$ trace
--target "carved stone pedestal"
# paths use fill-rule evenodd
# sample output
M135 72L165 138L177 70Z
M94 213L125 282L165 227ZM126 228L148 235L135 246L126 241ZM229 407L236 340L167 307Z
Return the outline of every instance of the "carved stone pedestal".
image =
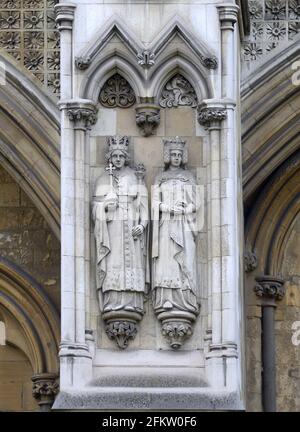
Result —
M180 348L187 339L192 336L193 332L193 324L196 319L196 315L187 312L177 311L178 312L173 311L171 312L163 312L157 315L157 317L161 322L162 328L162 332L163 336L167 339L172 349L176 350Z
M134 312L129 312L122 310L124 311L114 311L103 313L102 317L106 325L105 330L107 335L110 339L115 341L120 349L124 349L127 348L129 341L134 339L137 333L138 329L138 322L142 320L142 315Z

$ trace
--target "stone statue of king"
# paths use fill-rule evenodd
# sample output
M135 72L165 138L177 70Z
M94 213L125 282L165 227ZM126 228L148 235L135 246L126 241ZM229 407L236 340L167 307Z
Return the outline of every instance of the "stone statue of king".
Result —
M144 311L144 297L148 281L147 250L148 200L147 191L144 183L145 167L139 164L134 170L129 165L129 138L125 136L112 136L107 138L108 150L106 155L107 165L105 171L96 181L93 198L93 217L95 224L94 233L96 241L96 279L100 309L102 313L102 317L106 323L106 333L111 339L115 340L120 348L126 348L129 340L134 338L137 331L137 324L142 318Z

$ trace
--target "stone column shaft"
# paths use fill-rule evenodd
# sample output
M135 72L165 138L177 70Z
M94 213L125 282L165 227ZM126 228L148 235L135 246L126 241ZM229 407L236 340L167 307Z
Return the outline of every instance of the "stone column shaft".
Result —
M240 182L238 162L240 160L239 153L240 140L236 132L238 128L236 116L236 108L237 62L236 54L237 50L236 43L235 25L237 21L238 6L231 4L223 4L218 7L221 30L221 51L222 97L225 101L227 111L227 115L221 135L220 163L221 167L221 244L222 260L221 264L222 272L222 345L235 344L238 338L236 332L238 315L233 316L233 312L238 308L239 285L241 280L240 276L239 230L239 205L238 186Z
M61 341L75 342L75 264L74 260L75 238L75 224L74 201L75 192L74 185L74 181L75 175L73 162L74 158L74 131L65 109L61 109ZM72 34L73 23L76 5L69 3L61 3L55 6L57 28L60 32L60 48L61 90L61 100L72 99L72 69L73 57Z
M281 300L285 295L284 281L280 278L268 275L264 275L256 278L257 283L254 289L257 295L262 299L261 303L262 309L262 387L262 396L263 408L265 412L276 412L276 355L275 342L274 313L276 306L276 300Z
M76 321L75 325L76 331L76 343L85 343L85 284L86 280L85 275L85 211L85 162L84 158L85 154L85 131L84 127L76 127L75 130L75 270L75 305Z

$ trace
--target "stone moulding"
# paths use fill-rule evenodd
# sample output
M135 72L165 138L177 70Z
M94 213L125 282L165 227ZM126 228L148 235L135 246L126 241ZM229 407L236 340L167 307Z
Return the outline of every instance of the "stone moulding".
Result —
M160 122L160 107L156 105L152 104L141 104L136 107L136 122L141 131L142 135L146 137L153 135L158 126Z
M134 55L138 64L142 67L146 69L154 65L155 59L162 52L174 35L178 35L184 42L196 55L202 65L207 69L217 69L218 65L217 57L210 52L203 42L199 41L197 37L187 30L188 24L183 21L181 17L175 16L154 39L151 44L147 47L136 37L134 33L129 30L125 22L119 16L114 15L108 22L103 30L97 35L88 48L83 51L76 57L75 61L76 67L80 70L86 70L90 66L101 51L109 42L113 36L117 35L127 47L130 53Z

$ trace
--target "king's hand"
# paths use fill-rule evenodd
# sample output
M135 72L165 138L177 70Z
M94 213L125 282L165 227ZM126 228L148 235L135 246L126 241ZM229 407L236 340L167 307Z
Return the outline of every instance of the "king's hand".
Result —
M138 225L134 227L133 226L132 233L133 237L135 237L139 236L143 233L144 229L144 226L141 224Z

